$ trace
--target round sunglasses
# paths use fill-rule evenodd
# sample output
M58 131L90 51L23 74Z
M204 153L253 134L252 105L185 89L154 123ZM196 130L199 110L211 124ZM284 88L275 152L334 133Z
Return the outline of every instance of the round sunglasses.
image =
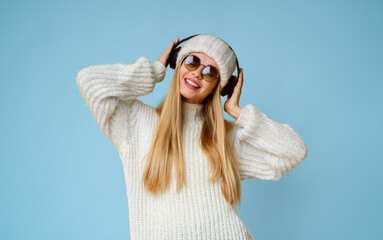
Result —
M202 73L203 79L204 79L209 82L216 80L214 79L219 79L219 72L217 68L213 66L209 65L207 66L203 65L204 67L202 71ZM199 57L198 57L194 55L189 55L183 61L185 66L189 71L193 71L199 68L200 65L202 65Z

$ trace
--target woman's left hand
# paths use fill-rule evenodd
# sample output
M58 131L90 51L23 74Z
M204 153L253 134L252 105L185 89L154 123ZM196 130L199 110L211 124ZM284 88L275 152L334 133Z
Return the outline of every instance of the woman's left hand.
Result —
M239 77L239 79L238 79L232 95L229 99L228 95L227 94L227 99L224 104L224 110L231 116L236 119L240 116L242 109L243 108L239 107L239 101L241 93L241 91L243 83L243 70L244 69L240 68Z

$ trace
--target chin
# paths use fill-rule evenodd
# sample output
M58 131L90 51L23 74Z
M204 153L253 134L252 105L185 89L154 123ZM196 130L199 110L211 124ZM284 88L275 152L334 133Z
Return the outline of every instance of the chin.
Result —
M193 102L199 102L199 99L197 99L190 95L189 94L181 93L181 99L186 100Z

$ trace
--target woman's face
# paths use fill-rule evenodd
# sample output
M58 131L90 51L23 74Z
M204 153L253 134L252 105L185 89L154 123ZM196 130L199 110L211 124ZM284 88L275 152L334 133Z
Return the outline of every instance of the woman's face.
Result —
M211 82L204 80L202 75L202 71L204 67L210 65L215 67L219 69L215 61L204 53L196 52L192 52L187 55L194 55L200 58L201 65L197 69L193 71L189 71L185 66L184 61L179 69L180 79L180 92L182 100L191 103L202 103L205 98L211 93L212 93L220 80L216 79ZM191 80L199 86L197 88L187 83L185 79Z

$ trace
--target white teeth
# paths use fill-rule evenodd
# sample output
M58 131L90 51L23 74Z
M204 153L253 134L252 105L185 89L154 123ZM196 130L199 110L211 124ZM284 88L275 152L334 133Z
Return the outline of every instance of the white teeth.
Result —
M197 85L193 82L187 79L185 79L186 81L187 82L191 85L195 87L199 88L198 85Z

